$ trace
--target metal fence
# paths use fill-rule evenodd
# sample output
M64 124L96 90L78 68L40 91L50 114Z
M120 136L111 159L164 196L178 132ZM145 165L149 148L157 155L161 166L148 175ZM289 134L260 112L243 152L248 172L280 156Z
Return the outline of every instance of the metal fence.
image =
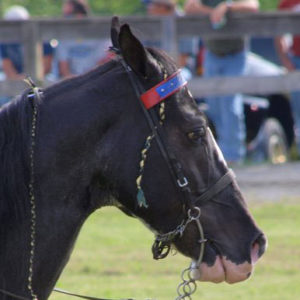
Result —
M121 22L130 24L138 38L160 40L162 47L174 57L177 57L177 42L179 38L189 36L221 38L239 36L279 36L286 33L300 34L300 14L288 12L270 12L260 13L237 13L228 15L226 26L218 30L213 30L207 17L194 16L176 17L154 17L138 16L122 17ZM24 71L41 84L45 84L42 72L42 41L48 41L54 38L58 40L64 39L109 38L111 17L93 17L81 20L59 19L36 19L25 21L0 21L0 42L21 42L24 46ZM207 79L203 78L196 78L189 81L189 86L195 96L230 94L236 92L262 94L284 92L300 89L300 72L296 71L285 75L264 77L232 77ZM0 95L14 95L20 92L24 87L24 83L6 80L0 83Z

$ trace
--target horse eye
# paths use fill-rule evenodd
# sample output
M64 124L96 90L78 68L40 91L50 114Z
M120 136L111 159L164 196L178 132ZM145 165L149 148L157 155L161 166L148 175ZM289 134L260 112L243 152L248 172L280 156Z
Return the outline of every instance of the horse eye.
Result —
M206 132L205 128L203 127L201 127L197 129L188 133L187 135L190 140L194 142L198 142L201 138L205 136Z

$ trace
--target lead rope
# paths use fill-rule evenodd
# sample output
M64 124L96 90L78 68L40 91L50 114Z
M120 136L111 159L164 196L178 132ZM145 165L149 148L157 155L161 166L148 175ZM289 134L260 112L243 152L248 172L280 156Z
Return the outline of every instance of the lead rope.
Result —
M31 298L34 300L38 299L36 294L34 293L32 285L33 273L33 267L35 252L36 223L36 208L34 190L34 182L35 184L34 175L34 167L35 141L36 134L37 112L37 105L35 99L40 99L39 90L29 76L24 80L32 89L33 96L32 105L33 109L31 129L31 136L30 155L29 153L30 161L30 176L29 187L30 209L31 218L30 223L30 228L31 232L30 237L30 252L29 265L28 284L27 286L30 293Z

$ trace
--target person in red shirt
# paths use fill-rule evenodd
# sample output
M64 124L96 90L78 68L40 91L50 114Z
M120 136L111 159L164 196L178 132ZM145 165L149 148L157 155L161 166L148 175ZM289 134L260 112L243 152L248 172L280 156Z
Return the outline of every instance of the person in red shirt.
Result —
M283 66L289 71L300 70L300 35L293 36L291 45L288 45L285 38L283 37L276 38L276 46L278 53L280 59ZM298 149L298 153L300 156L300 88L299 91L295 91L291 93L291 102L295 124L296 141ZM281 10L299 12L300 15L300 0L280 0L278 8Z

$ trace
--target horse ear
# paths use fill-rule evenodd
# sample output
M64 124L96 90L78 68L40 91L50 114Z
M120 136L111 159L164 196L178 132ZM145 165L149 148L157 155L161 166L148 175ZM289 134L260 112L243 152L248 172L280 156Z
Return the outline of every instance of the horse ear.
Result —
M146 78L149 73L150 61L151 60L150 55L146 50L139 40L133 35L128 24L125 24L121 26L118 40L122 55L124 59L134 72Z
M116 16L115 15L112 19L111 24L111 39L113 47L117 49L120 49L119 43L118 39L120 30L120 25L119 18Z

